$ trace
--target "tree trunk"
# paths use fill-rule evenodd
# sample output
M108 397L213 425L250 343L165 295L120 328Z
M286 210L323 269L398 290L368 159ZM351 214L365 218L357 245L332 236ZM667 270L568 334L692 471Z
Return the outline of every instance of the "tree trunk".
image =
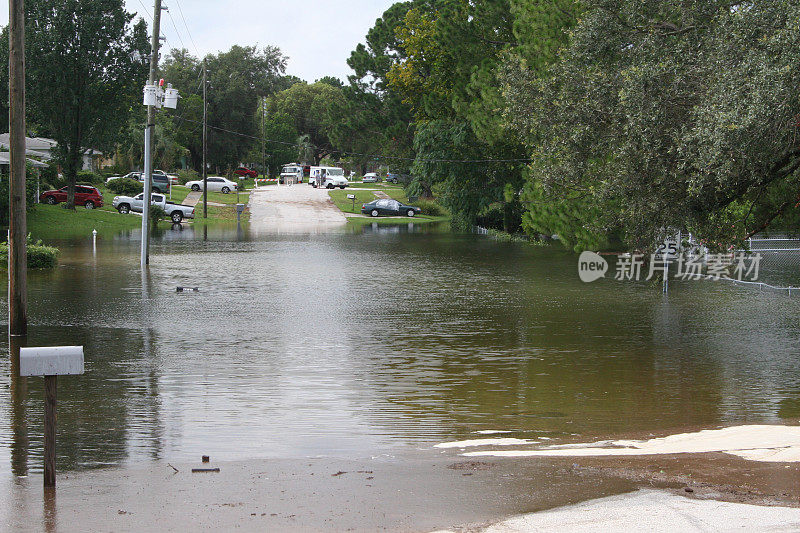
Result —
M67 160L64 169L64 173L68 183L67 200L64 208L75 210L75 188L77 180L77 174L80 167L81 155L79 149L71 147L69 147L67 151Z

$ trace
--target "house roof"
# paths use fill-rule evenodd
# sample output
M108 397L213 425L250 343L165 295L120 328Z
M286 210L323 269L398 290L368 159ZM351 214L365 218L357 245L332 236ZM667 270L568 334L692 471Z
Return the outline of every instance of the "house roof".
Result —
M5 166L10 164L10 152L0 152L0 166ZM37 168L45 168L49 166L49 165L33 159L27 158L28 163Z
M49 153L59 144L55 140L41 137L25 138L27 155L48 159L53 156ZM10 133L4 133L0 135L0 148L10 149ZM92 156L103 155L102 152L92 149L88 149L83 154Z

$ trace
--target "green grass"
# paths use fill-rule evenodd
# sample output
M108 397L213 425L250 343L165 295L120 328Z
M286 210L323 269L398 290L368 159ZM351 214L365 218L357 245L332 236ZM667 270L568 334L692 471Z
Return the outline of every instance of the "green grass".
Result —
M348 225L355 227L369 225L376 223L380 225L393 225L412 222L415 224L434 223L439 222L448 222L451 218L446 216L436 217L430 217L422 215L418 215L414 217L348 217L347 221Z
M354 182L350 182L349 187L357 189L362 188L383 190L394 189L403 189L400 185L389 184L379 183L368 183Z
M79 207L75 211L64 209L63 204L51 205L39 204L28 212L28 230L35 239L55 239L81 237L90 237L95 228L100 235L110 236L123 231L141 228L141 217L133 215L122 215L102 209L89 210Z
M376 197L372 191L363 191L355 190L351 191L343 190L332 190L328 192L335 205L343 212L360 214L362 204L372 202ZM354 194L356 197L354 206L353 204L353 200L347 198L347 194Z
M208 201L211 202L229 204L237 204L237 196L235 192L224 194L220 192L208 192ZM175 203L182 203L191 191L191 190L183 186L174 186L172 189L172 197L171 201ZM239 197L239 202L247 204L249 200L249 193L245 192L240 192ZM201 199L197 204L202 207L202 195ZM166 196L169 200L169 195Z

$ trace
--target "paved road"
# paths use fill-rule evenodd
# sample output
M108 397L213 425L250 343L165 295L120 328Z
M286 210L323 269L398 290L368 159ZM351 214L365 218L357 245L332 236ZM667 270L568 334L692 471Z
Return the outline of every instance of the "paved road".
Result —
M344 227L347 219L333 203L325 189L316 189L306 184L277 186L273 185L254 189L250 196L250 229L252 233L320 233Z

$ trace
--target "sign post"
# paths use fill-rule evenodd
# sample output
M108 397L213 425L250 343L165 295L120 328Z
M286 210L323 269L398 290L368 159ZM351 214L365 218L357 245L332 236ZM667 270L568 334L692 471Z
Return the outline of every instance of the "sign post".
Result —
M44 488L55 487L56 414L57 398L57 375L80 375L84 373L84 361L83 346L64 346L62 347L42 347L20 348L20 376L44 376L45 382L44 446Z

